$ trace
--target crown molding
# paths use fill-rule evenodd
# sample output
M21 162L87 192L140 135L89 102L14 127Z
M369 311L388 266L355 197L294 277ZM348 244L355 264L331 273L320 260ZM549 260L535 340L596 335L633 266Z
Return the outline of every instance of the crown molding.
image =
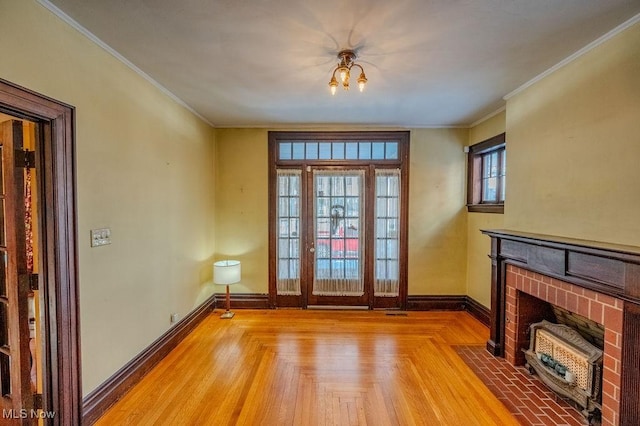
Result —
M38 3L74 29L121 62L144 79L150 83L164 94L212 127L216 126L181 99L149 75L143 71L115 50L52 3L47 0L37 0Z
M610 31L558 63L535 77L503 97L504 100L508 100L556 71L577 59L597 47L634 25L640 21L640 14L638 14L621 24Z
M472 123L467 127L472 128L493 117L505 111L506 109L506 105L503 105L503 106L496 110L488 114Z
M384 130L395 131L401 130L436 129L468 129L469 125L444 125L440 126L436 125L398 125L376 124L335 124L327 123L323 124L301 123L270 123L266 124L240 124L236 125L232 124L222 124L214 126L217 129L264 129L276 131L279 130L283 131L292 130L315 130L319 131L330 130L350 130L365 131L369 130L376 131Z

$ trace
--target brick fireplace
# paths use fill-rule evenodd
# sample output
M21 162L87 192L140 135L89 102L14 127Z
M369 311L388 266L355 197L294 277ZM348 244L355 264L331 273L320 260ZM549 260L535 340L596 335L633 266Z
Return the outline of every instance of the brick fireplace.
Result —
M538 309L531 309L526 297L522 297L523 293L578 314L604 326L605 330L604 349L602 407L602 418L609 420L603 424L619 424L621 375L621 358L623 342L623 301L613 297L584 288L512 265L506 265L506 293L505 304L506 308L504 354L507 361L514 365L524 365L522 348L528 348L528 324L541 320L536 317L545 314Z
M525 362L522 349L529 347L529 325L552 316L550 304L586 318L604 327L602 399L602 425L640 425L640 295L640 248L608 245L554 237L500 230L483 232L492 238L492 296L490 338L486 348L493 354L504 357L512 365L521 365Z

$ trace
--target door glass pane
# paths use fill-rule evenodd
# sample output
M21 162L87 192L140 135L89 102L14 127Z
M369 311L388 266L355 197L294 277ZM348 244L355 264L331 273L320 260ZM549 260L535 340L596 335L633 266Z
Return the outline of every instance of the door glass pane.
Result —
M0 297L7 297L7 251L0 251Z
M289 215L293 217L298 217L300 216L299 207L299 201L298 197L289 197Z
M4 176L3 163L4 162L0 161L0 194L3 195L5 194L4 187ZM0 145L0 159L4 158L3 155L3 147L4 146Z
M400 205L400 170L378 169L376 173L376 207L375 264L375 272L374 295L380 297L394 297L399 295L399 234L398 230Z
M314 227L315 253L315 267L312 294L318 296L360 296L364 295L363 264L362 260L363 250L362 238L363 228L363 196L364 172L360 170L338 171L315 170L314 175Z
M277 295L300 295L300 231L299 227L300 219L301 170L277 170L278 188L278 204L277 214L278 218L277 269L276 273L277 279Z
M5 206L5 202L4 198L0 198L0 246L5 247L6 247L6 233Z
M0 353L0 387L1 393L3 397L11 395L10 367L10 357L4 353Z
M8 327L7 306L4 301L0 301L0 346L8 346L9 343L8 338Z

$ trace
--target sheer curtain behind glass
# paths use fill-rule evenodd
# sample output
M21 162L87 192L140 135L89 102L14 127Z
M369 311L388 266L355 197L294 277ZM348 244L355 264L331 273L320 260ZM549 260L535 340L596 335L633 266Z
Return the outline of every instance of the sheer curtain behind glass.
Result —
M400 169L376 169L376 206L375 215L376 219L375 252L376 256L375 267L374 295L380 297L394 297L399 295L399 241L400 219Z
M277 173L278 189L278 201L277 214L278 220L277 260L277 295L301 295L300 284L300 206L301 174L300 170L279 169Z
M364 292L363 269L363 243L362 238L364 230L363 210L364 206L364 170L335 171L318 170L314 172L314 224L315 246L315 264L313 288L313 294L320 296L362 296Z

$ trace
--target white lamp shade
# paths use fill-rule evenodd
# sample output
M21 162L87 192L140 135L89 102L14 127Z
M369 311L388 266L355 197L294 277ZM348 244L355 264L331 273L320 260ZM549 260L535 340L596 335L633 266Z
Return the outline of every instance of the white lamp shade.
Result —
M214 283L216 284L225 285L232 284L240 282L241 278L241 262L236 260L226 260L220 261L214 263L213 267Z

